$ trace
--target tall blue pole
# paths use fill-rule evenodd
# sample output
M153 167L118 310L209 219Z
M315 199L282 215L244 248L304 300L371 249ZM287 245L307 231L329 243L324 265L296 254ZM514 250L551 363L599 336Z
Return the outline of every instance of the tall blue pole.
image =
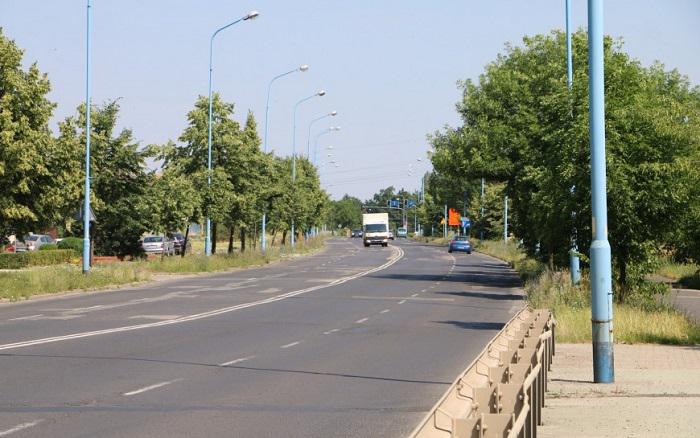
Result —
M504 243L507 243L508 235L508 196L505 196L504 203Z
M90 94L91 84L91 42L90 38L91 28L91 0L87 0L86 46L86 101L85 105L86 117L86 145L85 168L85 188L83 212L83 226L84 230L83 249L83 258L82 269L83 273L87 274L90 268L90 169L90 154L91 132L91 98Z
M293 112L293 127L292 162L292 184L294 185L296 178L296 146L295 148L296 140L296 115L297 109L300 104L317 96L324 96L326 91L322 90L312 95L307 97L300 100L295 104ZM293 249L295 245L295 225L294 216L291 219L291 245Z
M286 72L276 76L270 80L268 87L266 105L265 120L264 143L264 152L268 153L268 124L270 103L271 89L273 82L278 79L298 71L304 72L309 69L307 65L303 65L298 68ZM263 254L266 250L266 212L263 210L262 221L261 246Z
M566 38L567 60L567 85L571 93L573 82L572 44L571 43L571 15L570 0L566 0L565 3L566 27ZM576 232L575 230L571 240L570 257L570 272L572 284L578 284L580 280L580 261L578 255ZM572 196L575 190L575 185L572 189ZM572 217L575 217L576 213L572 211Z
M482 224L480 228L480 240L482 240L483 242L484 236L484 226L485 222L484 217L484 178L481 178L481 206L480 210L481 222Z
M328 117L333 117L337 115L337 111L332 111L332 112L319 117L314 119L309 123L307 135L307 159L311 160L310 149L311 127L312 129L313 124L318 121Z
M225 29L230 27L241 21L253 19L258 16L258 11L251 11L243 17L217 29L212 35L210 39L209 62L209 79L208 102L208 131L207 178L207 187L210 188L211 184L212 162L212 83L213 61L213 43L216 35ZM211 221L207 206L206 219L205 252L206 257L211 255Z
M614 378L613 329L611 254L608 236L606 188L605 127L604 86L604 47L603 24L603 0L588 0L589 87L589 99L590 103L589 114L591 153L591 176L592 224L593 238L590 251L591 267L592 337L594 376L594 383L612 383Z

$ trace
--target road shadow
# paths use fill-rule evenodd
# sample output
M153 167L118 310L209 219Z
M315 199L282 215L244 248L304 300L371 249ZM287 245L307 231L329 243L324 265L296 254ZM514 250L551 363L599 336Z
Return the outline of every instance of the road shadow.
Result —
M463 329L472 330L501 330L505 325L505 323L495 322L473 322L450 320L445 321L431 321L436 323L452 325L459 328Z
M450 295L462 297L476 298L480 298L492 300L519 301L525 300L527 298L523 295L507 294L490 293L486 292L468 291L462 292L434 292L435 294L442 295Z

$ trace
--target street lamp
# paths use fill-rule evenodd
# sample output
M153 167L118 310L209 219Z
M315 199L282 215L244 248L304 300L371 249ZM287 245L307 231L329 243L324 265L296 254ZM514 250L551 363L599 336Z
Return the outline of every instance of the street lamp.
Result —
M309 123L307 137L307 159L310 159L310 145L311 129L314 123L325 118L330 117L334 117L337 115L337 111L334 110L329 113L314 119Z
M90 151L91 129L91 108L90 85L91 73L90 69L91 65L91 46L90 41L91 19L91 0L87 0L86 42L86 100L85 104L86 112L86 145L85 168L85 187L83 213L83 226L84 230L83 249L83 265L82 269L84 274L87 274L90 268L90 239L89 234L90 222Z
M342 130L340 126L332 126L322 131L315 137L314 146L314 157L313 164L316 165L317 161L318 140L321 136L332 132L338 131ZM332 146L328 148L332 150Z
M269 83L268 88L266 105L265 120L264 145L264 152L268 153L268 122L271 90L272 84L278 79L296 72L308 72L309 66L305 64L297 68L278 75L272 78ZM264 254L266 247L266 212L263 212L262 221L262 233L261 247Z
M212 35L210 39L209 62L209 97L208 120L208 152L207 167L208 171L207 180L207 187L210 188L211 184L212 160L212 88L213 54L213 45L214 39L218 33L242 21L252 20L259 16L259 11L251 11L244 16L228 24L217 29ZM211 256L211 220L207 210L206 225L205 250L205 256Z
M296 179L296 115L298 106L302 103L311 99L315 97L322 97L326 94L326 90L319 90L319 91L311 95L301 99L295 104L293 112L293 139L292 162L292 184L294 184ZM292 216L291 225L291 245L293 249L295 245L295 226L294 219Z

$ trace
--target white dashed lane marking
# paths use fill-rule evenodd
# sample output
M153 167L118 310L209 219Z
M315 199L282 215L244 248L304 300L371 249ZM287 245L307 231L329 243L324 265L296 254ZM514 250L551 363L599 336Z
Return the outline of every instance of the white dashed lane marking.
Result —
M387 313L391 310L389 309L385 309L383 310L379 313L383 314Z
M0 437L9 436L9 435L29 428L37 425L43 421L42 419L38 420L37 420L30 422L20 424L10 429L4 430L5 431L0 431Z
M230 361L219 364L219 366L223 367L239 363L255 358L254 354L253 356L249 356L232 360Z
M177 379L169 381L163 382L162 382L141 388L133 391L127 392L122 395L126 396L130 396L139 394L152 390L166 386L179 381L184 380L182 379Z
M292 347L297 345L301 343L301 341L297 341L281 346L280 348L284 349Z
M356 323L360 324L365 322L370 318L364 318L357 320Z

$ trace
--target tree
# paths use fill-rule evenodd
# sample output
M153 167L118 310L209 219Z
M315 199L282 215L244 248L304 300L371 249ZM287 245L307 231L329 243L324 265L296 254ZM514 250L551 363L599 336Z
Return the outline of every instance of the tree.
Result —
M151 207L145 201L145 197L148 179L144 153L140 152L130 130L124 129L117 134L114 133L120 107L115 100L91 110L92 125L91 130L91 205L97 220L92 228L96 252L103 255L134 256L142 253L140 239L143 233L152 228L152 224L148 220L148 212ZM58 140L61 145L79 144L84 151L85 133L85 105L78 107L78 116L67 117L60 125L60 136ZM79 235L82 231L82 222L73 225L73 232ZM78 211L80 204L79 200L73 205L74 211ZM80 179L84 179L84 171L79 173Z
M20 238L29 231L37 231L58 223L65 215L71 204L79 195L79 143L58 145L51 136L48 123L55 105L46 98L51 86L46 74L41 74L35 62L25 71L21 67L23 53L12 40L6 39L0 27L0 187L0 236L16 233Z
M532 255L539 249L551 265L565 265L571 237L576 231L580 250L587 253L591 233L588 115L587 39L584 31L573 34L574 84L571 92L567 87L565 69L565 36L561 31L550 34L524 38L522 47L507 46L505 53L489 64L477 83L468 80L462 83L463 98L458 107L463 123L460 128L446 130L435 137L433 163L438 172L474 180L484 177L489 181L505 183L505 193L512 201L512 226ZM646 69L622 51L622 45L605 38L606 130L608 185L609 233L617 279L617 299L622 300L642 280L657 249L668 242L677 227L676 220L684 216L688 204L692 204L688 166L682 163L690 156L697 156L700 122L700 92L676 71L665 71L659 63Z
M331 201L329 210L328 219L330 226L334 229L344 228L347 229L355 229L360 227L362 222L361 210L362 202L358 199L345 194L339 201Z

